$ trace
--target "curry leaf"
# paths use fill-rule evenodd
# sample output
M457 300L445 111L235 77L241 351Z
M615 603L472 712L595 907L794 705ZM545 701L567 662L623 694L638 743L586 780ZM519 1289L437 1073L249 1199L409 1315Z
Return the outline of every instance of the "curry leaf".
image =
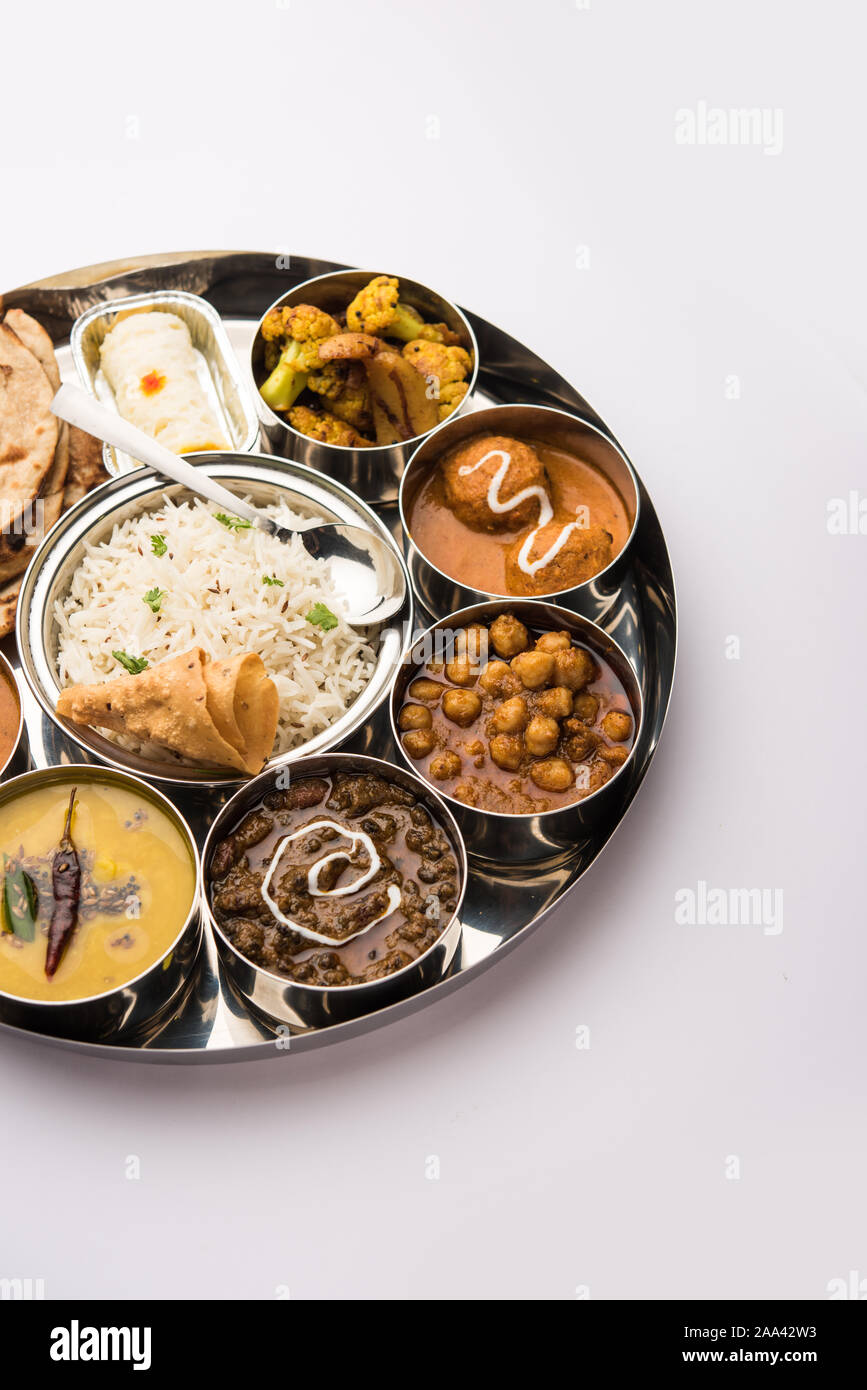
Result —
M14 867L6 871L4 879L3 896L5 929L12 932L22 940L34 941L38 911L38 897L36 888L30 876L20 867Z

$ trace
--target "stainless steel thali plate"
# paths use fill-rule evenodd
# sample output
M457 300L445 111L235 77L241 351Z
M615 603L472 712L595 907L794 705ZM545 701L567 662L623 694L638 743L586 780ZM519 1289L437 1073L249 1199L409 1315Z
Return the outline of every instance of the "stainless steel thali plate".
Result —
M416 1011L469 981L536 930L607 845L645 778L662 732L674 679L677 627L674 579L662 529L638 469L639 523L630 551L630 561L615 591L588 585L582 594L581 612L604 628L623 649L638 674L644 706L643 730L611 820L565 854L533 866L472 867L462 911L463 932L458 953L447 977L419 994L360 1018L294 1036L253 1019L221 978L213 943L209 943L198 978L179 1012L136 1046L60 1041L0 1024L0 1031L30 1037L85 1054L137 1062L222 1062L282 1057L357 1035ZM268 305L301 281L346 267L327 261L254 252L169 253L84 268L5 293L4 308L19 307L36 316L53 338L63 379L76 380L69 344L70 329L78 316L101 301L152 291L184 291L204 297L219 313L250 391L249 354L256 323ZM524 403L554 406L571 411L617 444L608 426L573 387L528 348L493 325L465 310L479 343L480 370L471 408L499 403ZM82 751L55 727L25 688L23 694L32 758L36 767L82 760ZM200 845L225 796L217 788L167 789L193 827ZM387 709L382 707L341 749L400 761L391 739ZM401 539L396 505L376 508L382 521ZM5 643L4 652L18 666L14 642ZM423 609L415 620L421 629L429 624Z

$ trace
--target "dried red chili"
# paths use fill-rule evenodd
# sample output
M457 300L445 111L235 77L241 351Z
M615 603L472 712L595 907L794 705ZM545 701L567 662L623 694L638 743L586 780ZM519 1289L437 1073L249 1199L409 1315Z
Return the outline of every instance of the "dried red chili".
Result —
M77 923L81 883L81 871L78 856L70 833L72 816L77 787L72 787L62 836L53 860L52 879L54 906L49 926L45 973L50 978L54 976Z

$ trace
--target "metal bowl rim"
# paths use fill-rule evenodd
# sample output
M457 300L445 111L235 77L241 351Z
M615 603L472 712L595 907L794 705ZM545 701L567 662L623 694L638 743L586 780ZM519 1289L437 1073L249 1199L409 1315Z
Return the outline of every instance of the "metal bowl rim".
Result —
M635 513L631 528L622 547L605 568L579 584L546 594L534 594L526 597L532 600L555 599L569 593L577 593L598 582L611 572L632 545L638 528L641 510L640 489L637 475L631 463L623 451L606 432L581 415L560 408L526 402L504 403L500 402L462 416L461 420L481 420L485 416L502 410L529 409L563 417L586 427L613 449L626 467L634 489ZM439 433L457 422L457 416L448 418L422 438L423 442L417 446L408 460L400 481L398 493L398 505L400 521L404 536L414 552L431 570L448 583L485 595L491 599L523 599L522 595L511 595L479 590L469 583L439 569L420 548L410 531L404 505L404 487L419 453Z
M249 367L257 398L257 407L269 425L277 424L283 427L290 436L309 441L311 437L303 434L274 412L261 395L253 372L252 355L260 336L262 323L271 310L283 304L288 296L317 283L351 274L369 275L371 279L388 272L371 272L348 266L346 270L326 272L301 282L277 298L264 312L257 323L250 350ZM479 372L479 351L477 339L467 317L457 304L421 282L403 276L397 278L425 290L455 312L462 321L472 346L473 368L465 396L452 413L456 418L461 412L464 402L469 400L476 386ZM396 449L416 448L450 421L452 415L426 432L406 440L363 448L333 444L322 440L311 441L339 454L357 452L372 459Z
M163 953L135 977L101 993L64 1000L43 1000L16 994L0 989L0 998L37 1008L62 1009L95 1003L109 998L136 985L166 960L174 951L189 928L201 904L201 858L195 837L185 817L170 799L142 778L123 769L87 764L60 764L41 768L34 768L11 779L0 788L0 801L7 801L7 790L15 787L26 780L48 782L74 780L79 773L81 781L96 780L104 774L113 779L132 782L147 796L161 803L161 807L178 826L191 849L195 881L190 908L177 935Z
M431 634L452 622L489 606L500 608L517 603L558 610L569 623L580 623L601 634L614 647L633 677L638 700L638 714L632 745L627 758L608 781L585 797L545 811L514 813L499 812L472 806L460 801L443 791L437 793L446 804L456 807L462 812L510 823L560 816L586 806L606 792L631 765L644 725L644 700L639 678L632 663L618 642L599 625L580 613L549 602L543 598L524 599L513 596L505 599L496 597L458 610L430 626L413 641L412 649ZM407 767L413 770L400 738L400 732L397 727L395 704L400 668L392 683L389 701L389 712L392 736ZM428 780L416 773L422 782Z
M8 756L0 767L0 780L4 774L12 762L20 746L26 725L24 710L24 704L18 682L17 675L5 654L0 650L0 680L5 679L14 693L18 706L19 715L16 734ZM9 783L18 779L12 778Z
M311 759L333 759L345 763L349 771L355 768L383 769L391 773L397 771L413 779L423 791L431 791L449 831L453 833L461 877L457 902L454 910L438 936L424 952L399 970L379 979L348 985L314 985L277 975L247 958L225 936L212 910L207 889L206 865L213 848L212 842L218 823L237 799L249 791L268 772L263 772L242 787L226 802L212 822L202 848L201 859L202 906L208 923L221 943L243 964L281 986L306 991L313 995L326 995L335 991L350 998L359 992L398 978L417 967L435 950L455 922L459 922L469 878L468 854L462 832L445 798L415 772L374 756L347 754L337 751L310 755ZM316 776L315 772L301 772L297 776ZM334 942L335 949L341 944Z
M185 454L186 459L208 471L237 467L243 476L243 470L295 470L325 491L333 491L346 506L359 510L372 525L373 531L387 542L400 565L405 579L407 612L401 623L404 634L394 660L394 670L389 672L374 706L361 708L363 721L371 718L390 696L391 684L413 640L415 602L412 584L401 548L376 512L345 484L306 464L275 455L230 451ZM81 749L99 759L101 765L170 786L197 789L220 789L244 785L247 780L236 774L214 775L214 769L202 769L204 776L194 777L182 775L198 769L155 763L152 769L132 770L122 756L128 751L117 747L116 756L81 739L74 724L61 719L44 692L35 670L30 649L30 624L16 624L16 642L22 671L27 685L50 722ZM141 467L113 477L83 496L44 537L34 554L23 577L21 594L29 600L45 554L53 546L55 529L68 530L91 510L96 510L110 490L135 489L135 496L126 498L125 502L140 501L147 491L163 492L179 486L148 467ZM263 771L295 761L304 754L304 743L269 760ZM358 718L336 737L341 741L353 735L359 728ZM344 719L364 700L366 686L340 718ZM142 484L155 479L160 486L143 490ZM239 480L230 473L217 474L225 481ZM393 630L394 618L383 623L382 630ZM321 738L330 732L331 725L313 737ZM291 493L291 474L284 485ZM25 609L19 601L19 616ZM101 512L103 521L110 514Z

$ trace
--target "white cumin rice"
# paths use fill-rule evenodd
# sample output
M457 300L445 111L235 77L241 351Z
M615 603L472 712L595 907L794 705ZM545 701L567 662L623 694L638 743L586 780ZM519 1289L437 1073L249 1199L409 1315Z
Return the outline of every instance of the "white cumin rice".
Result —
M149 667L198 645L214 660L249 652L258 653L278 689L280 708L274 755L303 744L341 718L366 685L374 670L375 652L343 619L327 563L310 557L297 536L286 544L256 528L231 530L215 518L218 509L199 499L177 504L165 497L160 508L116 525L109 540L87 548L66 595L54 604L59 633L57 662L60 684L97 683L126 673L112 651L147 659ZM316 603L322 603L341 620L328 633L306 619ZM312 524L282 503L267 509L270 515L292 529ZM148 747L122 735L108 734L128 750L165 759L165 751ZM165 592L158 613L153 613L143 596L155 588ZM151 536L163 535L168 550L161 557L152 553ZM263 583L264 575L282 580L282 586Z

